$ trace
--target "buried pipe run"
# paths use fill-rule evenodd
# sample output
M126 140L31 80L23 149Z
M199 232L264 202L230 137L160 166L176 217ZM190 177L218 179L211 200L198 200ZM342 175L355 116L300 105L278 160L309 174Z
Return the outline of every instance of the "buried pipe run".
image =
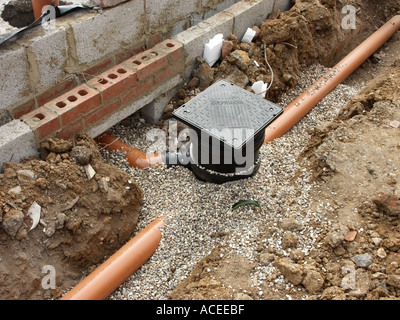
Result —
M126 158L131 166L137 168L144 169L152 166L163 165L166 163L165 155L159 154L158 153L152 154L147 154L140 150L132 147L126 144L120 140L112 136L109 132L106 132L101 135L95 139L95 140L101 147L110 151L116 151L118 150L124 152Z
M335 66L285 108L283 114L274 121L271 125L266 128L266 131L264 143L268 143L275 139L280 137L288 131L298 122L314 107L327 95L351 74L364 62L385 43L400 29L400 14L391 19L356 48Z
M131 167L142 169L154 166L159 166L164 165L168 167L179 166L184 166L189 168L188 164L184 164L180 161L181 159L181 153L154 153L152 154L146 153L136 148L134 148L111 135L109 132L106 132L95 138L95 140L99 145L100 147L109 151L120 151L125 153L125 157L129 163Z
M162 237L161 228L165 226L165 218L161 217L156 219L145 228L90 274L69 292L60 299L63 300L104 300L113 292L129 277L143 265L146 261L150 259L158 247Z

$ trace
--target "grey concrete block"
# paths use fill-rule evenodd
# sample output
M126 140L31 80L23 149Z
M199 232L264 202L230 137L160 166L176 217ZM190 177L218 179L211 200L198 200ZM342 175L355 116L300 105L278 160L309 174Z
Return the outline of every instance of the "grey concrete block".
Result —
M33 156L38 156L35 137L29 126L22 122L18 120L14 120L0 127L0 171L2 172L4 162L18 162L23 159Z
M80 64L89 64L95 61L103 58L117 50L121 51L124 47L129 48L133 44L139 42L143 36L145 27L144 20L144 0L132 0L106 11L101 14L86 15L81 22L76 23L72 25L73 33L75 39L77 58Z
M294 4L294 1L292 0L275 0L275 4L273 10L274 11L280 10L281 12L289 10Z
M58 28L54 31L46 31L44 35L33 39L26 44L29 46L29 54L35 55L31 58L36 60L39 74L35 75L38 82L35 83L36 91L40 90L40 87L52 86L63 79L66 74L63 68L68 58L68 45L66 37L66 30L63 28Z
M241 40L246 32L247 28L251 28L255 25L260 25L267 17L273 10L274 0L254 0L256 1L249 2L241 1L227 9L225 11L235 15L234 34L239 38L237 39Z
M164 26L170 24L175 21L181 21L189 17L198 10L197 5L197 1L193 0L187 0L183 1L179 0L146 0L146 14L150 28L156 28L160 26Z
M143 108L141 110L141 114L144 120L149 123L153 124L157 124L160 120L164 112L165 108L178 91L178 88L175 88L162 95L149 104Z
M19 48L15 50L0 50L0 68L1 72L0 83L0 110L4 109L24 98L30 93L30 87L29 76L27 70L26 57L24 48Z
M220 12L230 7L236 3L240 1L241 0L227 0L223 1L220 3L215 5L214 3L215 1L206 0L202 0L203 6L205 10L204 17L204 19L207 19Z
M178 75L173 78L165 82L149 93L137 101L117 112L108 117L104 122L94 127L88 131L88 134L93 137L96 137L108 130L110 128L129 116L136 112L156 99L162 95L179 86L182 84L182 77Z

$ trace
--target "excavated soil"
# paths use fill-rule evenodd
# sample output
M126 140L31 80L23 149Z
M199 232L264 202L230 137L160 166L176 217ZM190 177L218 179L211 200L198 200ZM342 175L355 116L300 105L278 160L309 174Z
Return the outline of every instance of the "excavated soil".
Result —
M0 221L2 229L0 231L0 283L0 299L5 300L46 299L59 298L62 290L71 286L81 277L83 272L120 248L134 234L142 201L142 193L136 183L125 173L110 165L103 163L96 143L89 137L82 135L71 141L51 139L44 143L41 152L42 159L33 158L17 163L4 163L4 173L0 177ZM35 203L41 207L39 223L35 226L33 216L29 216L29 209ZM96 171L93 177L87 174L85 168L88 164ZM57 286L53 286L52 275Z
M315 243L319 244L306 256L296 248L296 233L301 232L295 220L279 225L286 230L282 243L292 251L289 257L262 245L275 229L267 227L258 235L260 244L255 262L219 245L195 267L190 275L169 294L170 299L277 299L303 299L305 289L310 299L332 300L337 299L400 299L400 229L398 224L400 212L400 142L400 132L395 121L400 121L400 82L399 37L398 33L378 54L373 56L347 80L348 84L361 82L367 84L340 113L333 122L310 130L311 138L298 160L304 170L310 170L315 183L312 192L313 203L331 203L331 210L323 213L333 223L327 224ZM40 159L33 158L17 163L4 163L4 174L0 174L0 264L0 299L59 299L62 291L76 284L83 273L117 250L134 234L142 201L142 191L129 175L114 166L104 163L94 141L84 134L70 141L52 139L43 144ZM274 70L274 82L266 97L274 103L303 80L298 76L303 68L318 63L330 67L396 13L400 14L400 4L394 0L382 2L350 0L345 3L360 9L357 14L357 30L345 30L341 27L343 2L334 0L297 1L291 11L273 13L260 27L260 34L252 44L241 43L233 34L229 39L233 45L232 53L211 68L200 57L192 80L172 101L161 122L171 117L171 112L221 77L249 90L252 83L259 80L269 83L272 79L266 59ZM254 291L253 276L257 265L275 265L277 271L267 276L261 295ZM44 290L43 280L50 266L57 270L57 288ZM40 223L30 231L33 222L27 211L35 201L41 208ZM269 285L282 275L285 280L279 290ZM97 173L91 180L84 169L89 163Z

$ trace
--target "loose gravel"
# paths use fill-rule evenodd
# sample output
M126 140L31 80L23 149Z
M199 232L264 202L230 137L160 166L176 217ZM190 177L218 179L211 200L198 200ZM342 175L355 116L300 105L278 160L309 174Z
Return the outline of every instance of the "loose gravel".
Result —
M310 193L314 184L309 182L311 173L301 167L297 159L309 139L308 129L331 122L337 115L339 111L364 85L360 83L352 86L341 84L319 104L299 123L282 137L262 146L260 153L262 162L258 173L252 178L219 185L202 182L196 179L190 170L183 167L168 168L163 166L141 170L130 167L122 153L102 150L104 159L127 172L138 182L144 193L144 203L139 217L138 231L142 229L156 218L162 216L166 216L166 224L160 246L150 260L145 264L108 298L112 300L165 300L178 284L188 276L199 261L211 252L216 245L222 245L252 261L256 261L257 248L262 230L268 227L274 231L262 240L263 244L283 256L290 255L290 249L283 250L282 245L283 230L280 225L285 222L294 222L303 229L299 232L298 248L307 256L312 249L320 245L318 237L326 226L332 224L323 214L332 210L330 203L320 203L313 207ZM156 128L138 120L129 127L118 124L110 131L125 142L144 151L155 143L146 139L146 134ZM300 84L290 92L282 96L278 105L284 107L324 74L328 69L320 65L314 65L300 75ZM265 266L258 263L253 284L262 296L261 282L277 270L272 264ZM252 199L261 203L261 208L244 206L232 212L232 206L237 200ZM278 276L269 285L275 289L292 286L285 282L282 276ZM221 233L228 235L220 238ZM304 299L307 294L304 290Z

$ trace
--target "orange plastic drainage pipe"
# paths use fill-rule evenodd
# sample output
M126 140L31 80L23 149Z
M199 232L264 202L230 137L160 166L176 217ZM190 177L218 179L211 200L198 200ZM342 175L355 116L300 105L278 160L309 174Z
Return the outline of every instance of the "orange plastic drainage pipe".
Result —
M150 166L162 165L164 164L162 155L156 153L154 154L147 154L136 148L134 148L124 143L120 140L112 136L109 132L105 132L94 140L103 148L110 151L114 151L118 150L127 154L125 156L131 166L140 169L151 167Z
M53 0L32 0L32 4L34 15L35 20L37 20L42 14L42 9L44 6L51 5L53 1ZM59 6L59 0L54 0L54 4L55 7Z
M133 238L94 271L90 274L68 293L61 298L61 300L104 300L113 292L130 276L144 264L154 253L158 247L161 240L162 234L160 228L165 226L165 217L160 217L155 220Z
M283 114L279 117L270 125L266 129L264 144L282 136L294 126L298 122L330 92L339 84L343 81L359 67L364 62L386 42L400 29L400 14L390 20L368 38L310 87L285 108Z

